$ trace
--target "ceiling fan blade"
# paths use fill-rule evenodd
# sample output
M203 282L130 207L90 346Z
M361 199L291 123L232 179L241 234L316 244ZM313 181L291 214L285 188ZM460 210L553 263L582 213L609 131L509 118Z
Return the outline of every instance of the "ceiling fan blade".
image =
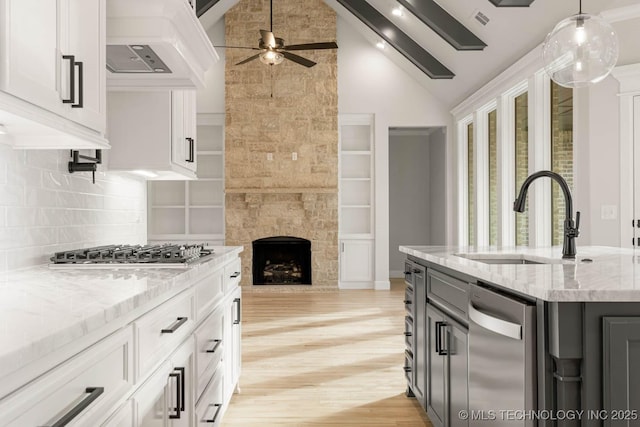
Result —
M286 51L281 51L280 53L287 59L292 61L309 68L314 66L317 63L310 60L294 54Z
M286 46L282 49L291 51L292 50L309 50L332 49L337 49L338 45L334 42L320 42L316 43L298 44Z
M276 42L274 34L272 32L264 30L260 30L262 41L265 47L269 47L274 48L276 47Z
M235 64L236 65L241 65L247 63L256 59L258 59L259 55L260 54L256 54L240 62Z
M253 47L234 46L212 46L215 48L225 48L240 49L257 50L261 50L261 49Z

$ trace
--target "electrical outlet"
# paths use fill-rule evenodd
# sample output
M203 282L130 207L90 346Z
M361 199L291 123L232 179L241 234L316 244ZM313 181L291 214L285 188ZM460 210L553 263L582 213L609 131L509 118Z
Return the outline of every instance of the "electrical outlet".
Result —
M601 208L601 219L606 220L613 220L617 219L617 205L602 205Z
M296 161L298 159L298 155L297 152L292 152L292 160Z
M273 153L267 153L267 160L269 161L273 161Z

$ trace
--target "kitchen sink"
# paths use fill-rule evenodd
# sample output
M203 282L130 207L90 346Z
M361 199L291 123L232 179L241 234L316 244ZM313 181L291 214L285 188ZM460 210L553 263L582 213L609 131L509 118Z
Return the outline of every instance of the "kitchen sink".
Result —
M518 264L522 265L529 264L556 264L571 263L574 261L561 259L538 257L540 256L530 256L519 254L493 254L471 253L466 254L463 253L459 254L455 254L456 256L487 264Z

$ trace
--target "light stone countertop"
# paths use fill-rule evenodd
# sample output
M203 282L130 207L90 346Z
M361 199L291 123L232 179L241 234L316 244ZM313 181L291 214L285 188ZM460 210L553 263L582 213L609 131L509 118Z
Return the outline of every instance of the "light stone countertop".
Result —
M430 246L400 246L399 251L477 278L483 281L516 291L526 295L548 301L561 302L620 302L627 301L640 302L640 254L631 249L591 246L577 248L577 257L575 261L561 259L562 247L542 248L531 248L523 247L498 249L494 247L489 248ZM501 264L487 264L458 256L455 254L474 254L479 258L484 254L488 257L502 255L506 258L523 255L531 259L540 261L551 260L556 264L527 265ZM586 258L593 260L590 264L582 261Z
M40 359L70 343L102 328L110 322L127 315L155 300L159 303L190 287L220 265L236 257L242 251L243 247L214 247L214 254L210 260L184 268L119 268L111 267L84 269L52 269L46 265L10 272L0 277L0 378L23 367L29 363Z

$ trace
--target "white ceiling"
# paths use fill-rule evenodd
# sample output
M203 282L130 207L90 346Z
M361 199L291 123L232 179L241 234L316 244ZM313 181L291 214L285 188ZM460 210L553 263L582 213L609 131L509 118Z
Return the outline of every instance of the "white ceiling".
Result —
M439 4L488 45L483 51L457 51L408 11L401 17L394 16L390 11L399 4L394 0L366 0L374 7L457 75L452 80L431 80L396 52L388 52L393 61L406 63L399 65L406 70L446 105L451 108L476 91L542 42L549 31L561 20L578 12L579 0L535 0L530 7L518 8L496 7L488 0L436 0ZM601 11L640 4L640 0L582 0L583 11L596 14ZM373 44L380 38L334 0L324 1L336 10L339 16L359 30ZM206 28L214 23L239 0L221 0L201 19ZM640 36L640 26L637 22L623 22L614 25L626 40L637 40ZM640 58L636 43L621 50L620 63L629 63ZM479 10L491 20L485 27L473 18ZM621 41L621 48L626 46Z

